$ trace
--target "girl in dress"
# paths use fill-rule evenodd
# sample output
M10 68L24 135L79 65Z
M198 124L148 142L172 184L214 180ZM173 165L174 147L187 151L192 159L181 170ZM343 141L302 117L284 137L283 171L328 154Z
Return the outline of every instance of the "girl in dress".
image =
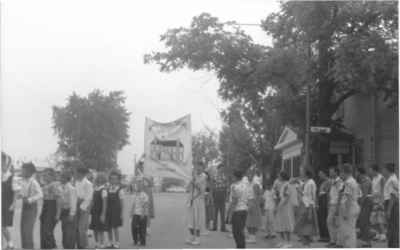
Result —
M107 178L106 174L102 173L98 173L95 178L95 188L93 194L91 212L91 222L89 228L93 230L96 244L96 248L105 248L104 241L104 232L107 231L106 218L106 214L108 202L107 201L108 194L106 188Z
M106 216L107 218L107 222L109 241L110 245L109 248L119 248L120 244L119 243L119 229L122 225L123 206L123 191L121 185L121 174L117 171L112 171L109 175L109 183L110 185L108 189L107 210Z
M279 202L275 209L275 217L276 219L275 224L275 228L276 232L280 234L282 240L277 247L288 248L292 246L290 243L291 237L291 233L293 232L295 223L293 202L291 200L294 194L291 194L292 190L289 186L289 175L285 172L281 172L279 176L280 182Z
M263 196L264 203L265 225L266 236L264 237L267 239L275 237L273 225L273 221L275 204L273 193L272 186L269 182L266 187L266 189Z

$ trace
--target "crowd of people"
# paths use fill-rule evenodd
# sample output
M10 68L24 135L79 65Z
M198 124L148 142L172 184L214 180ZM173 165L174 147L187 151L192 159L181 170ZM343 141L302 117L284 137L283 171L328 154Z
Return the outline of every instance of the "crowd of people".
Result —
M140 173L126 187L121 184L121 175L119 171L113 170L108 173L100 172L96 173L92 181L88 179L90 171L82 165L76 166L74 171L65 170L58 173L52 168L45 169L40 178L35 177L36 169L34 163L24 163L21 167L21 181L17 182L10 159L6 154L2 153L2 235L7 249L15 249L10 229L13 225L14 213L17 201L22 202L20 231L21 249L34 249L34 227L38 217L40 225L40 249L58 249L54 234L55 226L61 222L62 240L61 244L63 249L89 249L88 239L91 230L94 237L95 248L119 248L119 228L123 225L124 193L128 192L132 197L133 202L130 209L132 239L135 245L145 246L146 242L146 236L149 232L150 219L154 217L154 211L151 180Z
M193 245L199 245L201 236L217 230L218 220L221 232L227 232L226 224L231 224L231 235L234 239L237 248L245 248L247 244L253 244L257 242L256 237L257 232L264 231L266 239L277 238L277 247L288 248L293 246L293 240L297 238L303 246L308 247L313 241L325 242L327 248L342 248L371 247L372 240L383 242L387 242L387 247L394 248L399 246L399 183L394 164L386 164L381 168L377 165L372 165L366 168L354 168L349 164L343 164L340 168L332 167L327 170L320 170L315 177L310 169L304 170L300 177L291 178L288 173L281 171L275 181L262 181L261 174L257 171L249 171L237 170L233 172L234 182L229 186L222 164L215 170L206 169L200 164L194 168L192 179L188 186L188 221L189 237L185 243Z

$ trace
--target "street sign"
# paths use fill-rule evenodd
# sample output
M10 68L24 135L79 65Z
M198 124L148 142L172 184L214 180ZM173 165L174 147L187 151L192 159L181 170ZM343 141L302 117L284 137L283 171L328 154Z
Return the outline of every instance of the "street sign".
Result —
M331 128L327 127L323 127L313 126L314 127L310 127L310 131L314 133L329 133L331 132Z

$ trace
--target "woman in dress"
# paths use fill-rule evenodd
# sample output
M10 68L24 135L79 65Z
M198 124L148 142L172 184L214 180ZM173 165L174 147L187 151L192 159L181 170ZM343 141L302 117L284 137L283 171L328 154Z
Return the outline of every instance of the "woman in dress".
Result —
M285 172L281 172L279 176L281 182L279 196L279 202L275 209L275 215L276 219L275 224L275 228L276 232L280 234L282 240L277 247L288 248L292 246L290 242L291 240L291 233L293 232L295 224L294 211L293 202L292 204L291 198L294 194L291 194L292 190L289 186L289 175Z
M192 170L192 178L190 182L187 187L188 197L187 203L188 211L188 229L190 234L190 238L186 242L187 244L196 245L200 245L200 232L203 228L205 220L205 209L204 198L205 188L204 181L201 177L202 170L198 167Z
M371 199L372 187L371 179L366 175L366 169L359 167L356 173L357 177L361 190L361 195L359 202L361 208L359 216L357 222L357 226L360 231L359 237L362 242L362 247L367 248L371 247L370 223L370 216L372 209L373 204Z
M305 180L302 192L302 198L300 203L301 205L299 209L299 219L296 225L296 232L305 246L310 246L313 236L318 235L318 225L316 211L315 206L316 208L316 194L317 188L315 183L312 177L312 172L309 170L305 170Z
M342 167L341 174L344 181L344 185L339 195L339 200L338 207L339 205L338 223L339 227L338 232L338 238L339 246L346 248L356 248L357 246L356 224L358 216L360 212L360 208L358 203L358 199L360 198L361 191L358 184L352 175L353 171L352 165L348 164L344 164Z
M262 192L260 180L258 179L257 175L255 175L252 181L249 185L249 189L250 191L248 205L249 206L248 211L246 225L249 233L248 238L245 243L255 244L256 242L256 234L258 230L258 229L261 225L262 220L261 215L261 210L260 206L262 198Z
M372 198L373 204L370 218L371 226L376 230L376 234L373 240L382 241L386 241L385 228L385 224L386 218L385 220L384 201L384 197L383 193L385 182L383 175L380 172L379 166L376 164L372 164L368 169L368 175L372 178L371 182L372 186Z
M57 215L61 209L61 204L59 203L61 196L61 190L60 183L56 179L56 174L54 170L48 167L44 172L42 180L43 180L42 192L43 192L43 203L42 212L40 218L40 229L41 249L54 249L57 247L54 235L54 230L56 225L58 221Z
M323 242L328 242L330 241L328 228L327 225L328 210L329 198L328 196L330 188L330 181L326 172L322 170L320 170L318 174L319 176L320 181L318 193L318 201L317 205L318 207L317 211L318 219L318 224L320 235L320 241Z

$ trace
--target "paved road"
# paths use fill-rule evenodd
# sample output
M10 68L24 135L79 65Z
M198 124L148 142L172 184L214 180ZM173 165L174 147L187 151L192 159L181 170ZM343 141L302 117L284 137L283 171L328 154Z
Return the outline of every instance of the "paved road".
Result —
M146 248L190 248L194 247L185 244L185 240L188 236L185 224L185 194L178 194L164 193L155 195L156 218L152 221L151 230L151 234L148 239L148 243ZM235 248L234 241L227 233L216 232L212 232L207 236L202 236L201 241L201 245L197 248ZM125 206L126 206L124 219L124 225L121 229L121 248L134 248L130 232L130 222L128 214L131 200L127 196ZM266 240L262 238L263 233L261 231L258 236L258 240L257 244L249 245L246 247L257 248L272 248L277 244L272 240ZM20 246L19 233L19 226L20 210L17 209L15 219L15 225L18 225L17 230L14 229L14 239L18 246ZM36 223L35 238L35 247L39 249L39 223ZM56 229L56 239L59 246L61 241L60 224ZM311 247L325 247L322 244L316 243ZM95 245L92 237L90 241L91 246ZM297 243L293 247L301 248L302 246ZM378 247L385 247L383 244Z

